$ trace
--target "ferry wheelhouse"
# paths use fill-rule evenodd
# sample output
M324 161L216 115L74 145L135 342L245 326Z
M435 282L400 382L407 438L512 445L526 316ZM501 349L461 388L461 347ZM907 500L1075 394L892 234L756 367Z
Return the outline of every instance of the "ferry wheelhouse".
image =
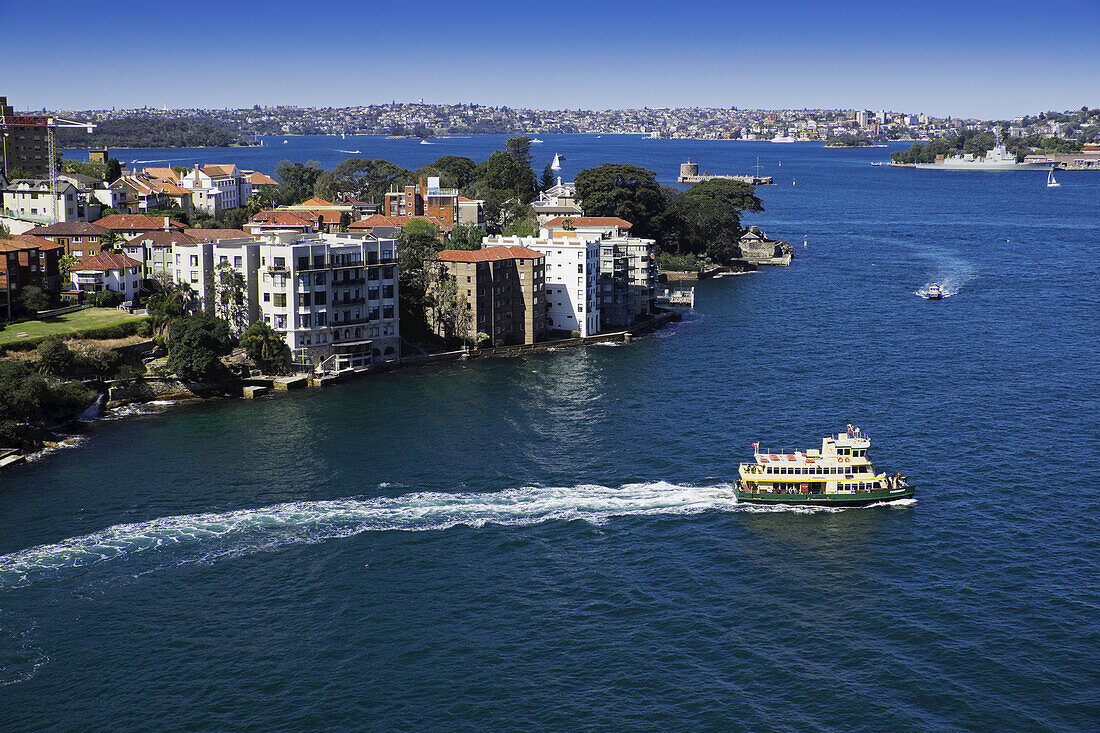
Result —
M756 462L739 464L739 479L734 486L738 503L831 506L858 506L913 497L914 491L901 475L876 474L867 453L871 440L856 427L849 425L847 432L823 438L820 450L797 451L792 453L760 451L758 442L753 444Z

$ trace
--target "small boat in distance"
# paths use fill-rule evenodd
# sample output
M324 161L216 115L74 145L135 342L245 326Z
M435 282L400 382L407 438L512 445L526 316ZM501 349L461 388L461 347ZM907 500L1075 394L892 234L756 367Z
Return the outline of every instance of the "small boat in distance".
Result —
M1059 187L1062 185L1054 179L1054 166L1052 166L1049 171L1046 185L1048 188Z
M531 145L532 144L542 144L544 141L540 139L536 138L534 138L530 140Z
M937 284L934 283L929 286L928 290L927 299L932 300L939 300L943 298L943 293L941 287Z
M869 163L871 166L875 166L877 167L882 165L882 163L877 161Z
M559 154L555 154L554 158L551 165L551 170L556 171L561 171L561 161L564 157Z
M283 144L288 144L288 140L285 139L281 142L283 142Z
M792 453L760 451L758 443L752 443L756 462L739 464L739 479L733 486L738 503L839 507L853 507L912 498L914 490L900 474L876 474L867 453L871 440L856 427L848 424L846 432L823 438L820 450L796 451Z

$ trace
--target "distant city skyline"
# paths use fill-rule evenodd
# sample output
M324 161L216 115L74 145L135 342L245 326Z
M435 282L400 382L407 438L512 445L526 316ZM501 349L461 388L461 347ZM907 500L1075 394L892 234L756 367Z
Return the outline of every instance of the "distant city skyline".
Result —
M42 12L26 4L9 4L4 8L6 57L0 90L17 109L210 108L265 106L343 107L397 102L463 103L536 109L616 109L650 107L732 107L759 109L881 109L967 118L1004 119L1046 111L1100 106L1100 3L1072 1L1045 7L1036 19L1033 5L1017 2L927 3L902 9L871 2L735 4L717 7L691 0L676 4L674 13L659 3L562 2L546 7L487 0L475 10L456 3L389 6L341 1L304 5L277 0L220 5L215 17L190 7L140 5L132 2L60 5L45 28Z

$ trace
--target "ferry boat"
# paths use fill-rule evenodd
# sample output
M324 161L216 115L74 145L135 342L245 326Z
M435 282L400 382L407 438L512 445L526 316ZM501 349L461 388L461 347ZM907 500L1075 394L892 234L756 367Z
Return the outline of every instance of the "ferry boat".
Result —
M943 293L941 287L937 284L931 284L928 289L927 299L932 300L939 300L943 298Z
M847 432L823 438L820 450L809 450L791 453L760 452L759 443L753 443L755 462L739 464L739 479L733 487L738 503L840 507L853 507L911 498L915 491L900 474L876 474L867 453L871 439L857 427L848 424Z

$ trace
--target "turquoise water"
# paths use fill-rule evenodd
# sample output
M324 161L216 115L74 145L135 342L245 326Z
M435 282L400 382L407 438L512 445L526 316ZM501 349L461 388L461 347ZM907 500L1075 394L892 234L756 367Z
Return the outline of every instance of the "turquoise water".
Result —
M828 151L816 146L575 137L545 140L577 170L600 161L639 162L670 180L688 156L710 170L748 171L757 158L779 185L759 189L767 211L748 220L797 245L793 267L701 283L695 311L682 322L635 343L407 370L319 391L262 400L157 408L99 424L79 443L0 477L0 729L413 729L1085 730L1100 717L1096 472L1100 469L1097 394L1099 175L1066 172L1061 189L1045 189L1045 173L942 173L871 167L885 149ZM792 511L737 506L728 484L753 441L775 448L809 448L851 421L870 433L876 468L907 474L918 490L914 502L844 511ZM379 156L416 168L420 149L375 139ZM426 160L472 145L490 151L500 138L440 141ZM951 297L932 303L916 294L932 280L947 284Z

